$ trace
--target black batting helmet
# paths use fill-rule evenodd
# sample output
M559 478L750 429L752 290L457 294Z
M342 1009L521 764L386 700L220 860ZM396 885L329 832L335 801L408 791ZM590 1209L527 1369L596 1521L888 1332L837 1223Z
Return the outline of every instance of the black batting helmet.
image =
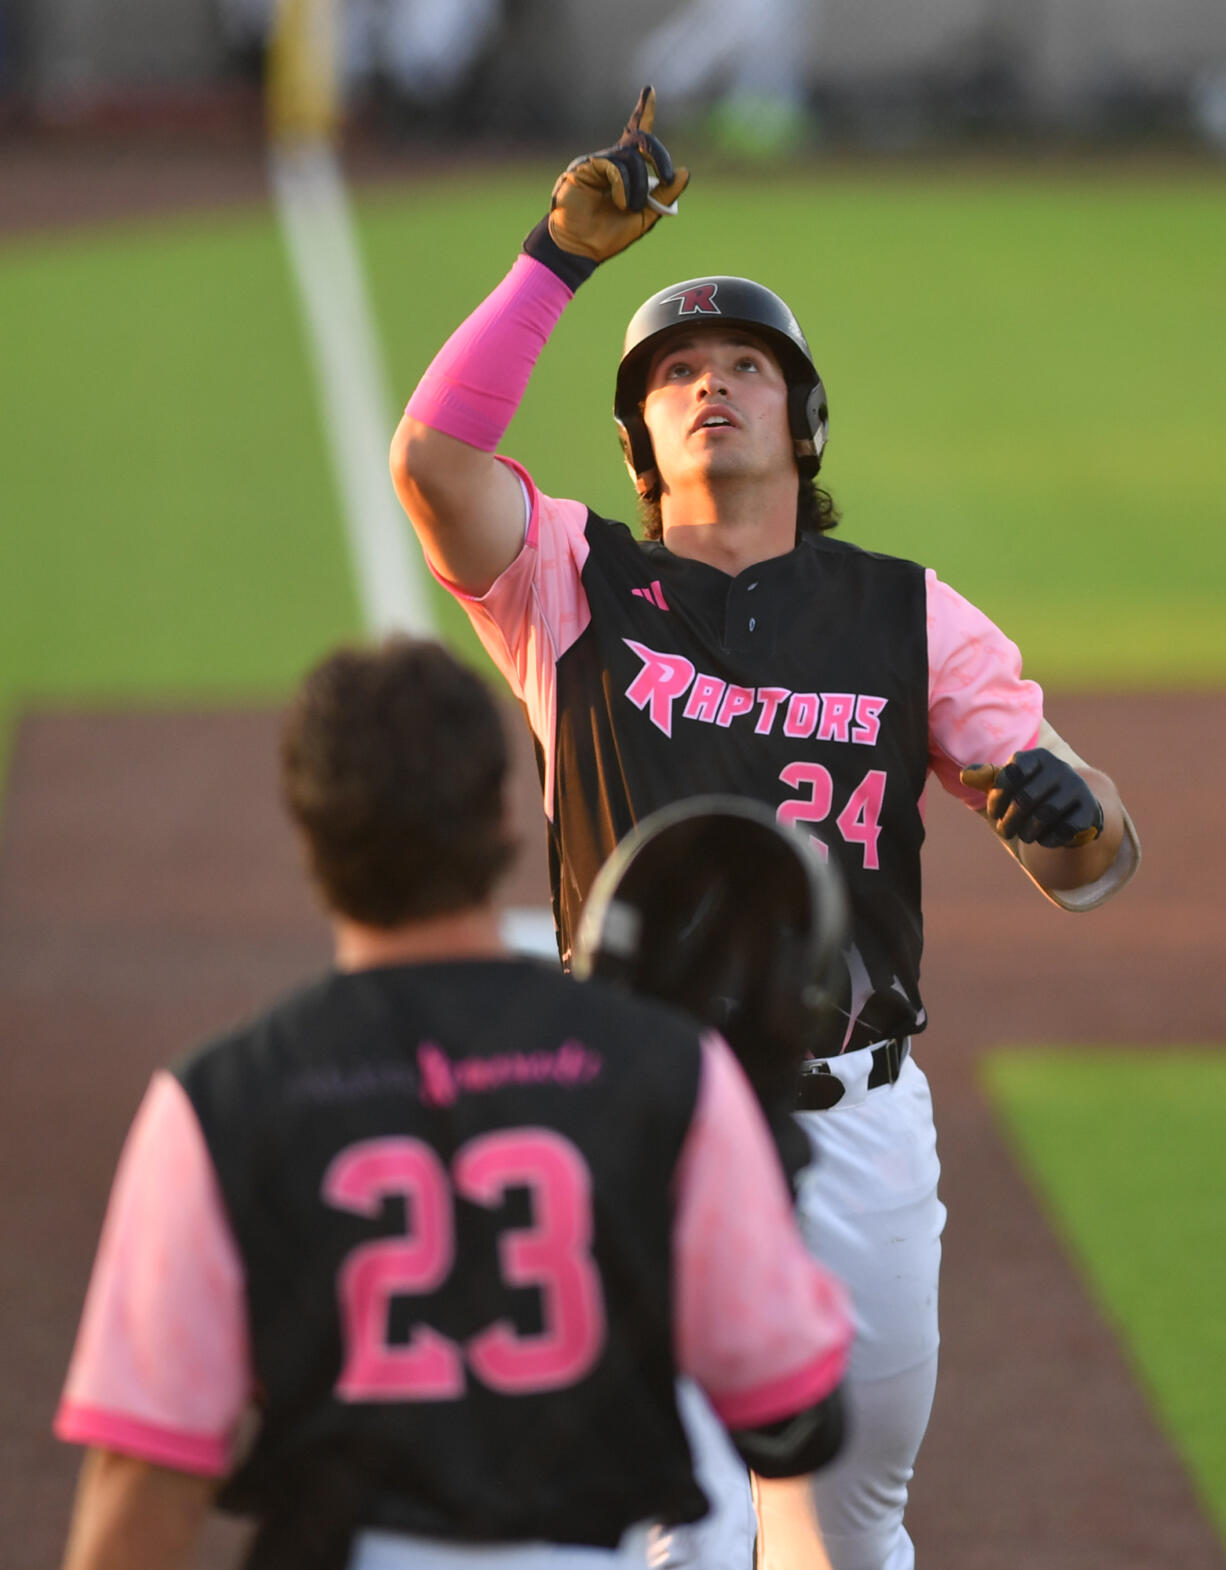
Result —
M627 327L617 375L614 410L626 460L640 490L651 486L656 463L641 408L645 395L648 365L662 335L678 327L723 324L747 327L764 340L779 362L788 386L788 418L799 470L806 479L817 475L828 434L828 411L825 389L800 326L787 304L769 288L745 278L721 275L684 280L659 291L640 306Z
M840 878L798 831L779 825L771 811L758 802L731 796L708 796L677 803L645 817L619 845L598 874L585 905L577 932L573 968L581 979L592 975L680 1007L721 1032L735 1051L769 1115L785 1112L794 1104L796 1078L828 1015L827 985L836 972L846 931L846 905Z

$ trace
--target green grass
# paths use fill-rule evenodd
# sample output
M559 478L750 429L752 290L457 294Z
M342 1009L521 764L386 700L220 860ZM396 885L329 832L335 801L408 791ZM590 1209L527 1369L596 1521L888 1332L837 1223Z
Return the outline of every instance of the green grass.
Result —
M28 242L0 251L0 315L5 323L5 371L0 383L0 448L5 520L0 536L0 778L6 718L21 706L66 700L103 703L188 698L231 701L282 693L321 645L358 630L358 612L298 321L275 228L265 214L199 222L138 225L78 238Z
M941 175L896 170L856 177L818 167L773 183L698 173L683 211L585 285L548 348L504 447L524 459L547 488L627 517L632 500L608 413L622 327L636 304L661 283L705 269L754 273L787 295L806 324L834 411L826 479L844 508L847 537L924 560L991 612L1026 651L1028 672L1053 687L1206 686L1226 679L1226 644L1216 623L1225 594L1226 376L1216 338L1226 217L1219 178L1193 173L1132 182L1086 172ZM274 219L260 211L25 240L0 248L0 316L6 327L0 386L0 714L28 702L263 697L280 691L329 642L358 630L358 613L303 337ZM392 374L389 436L403 398L448 332L501 276L541 208L553 170L516 167L492 181L468 174L364 194L356 203L373 299ZM473 643L449 604L444 624L471 653Z
M356 607L295 309L288 291L277 235L265 217L126 229L71 243L62 240L0 252L0 295L6 327L6 373L0 388L7 521L4 529L0 653L7 686L32 697L239 692L278 687L295 676L301 654L324 638L357 629Z
M1048 1050L993 1054L984 1063L985 1084L1055 1223L1084 1271L1091 1290L1113 1325L1226 1542L1226 1426L1221 1418L1226 1382L1226 1053L1164 1046L1144 1053Z
M696 180L680 223L667 222L583 289L548 348L507 443L549 488L625 517L631 502L608 414L621 330L637 302L662 283L703 270L751 273L779 289L799 312L831 394L832 436L825 476L845 512L844 532L861 543L923 560L990 611L1023 647L1031 672L1053 686L1213 686L1226 678L1226 644L1216 624L1225 599L1226 369L1215 338L1226 215L1219 180L1204 175L1139 183L1082 175L821 177L783 183ZM367 200L363 207L370 269L398 385L407 387L454 320L497 279L539 206L543 178L504 182L493 195L471 181ZM431 310L404 282L428 269L442 242L449 253Z

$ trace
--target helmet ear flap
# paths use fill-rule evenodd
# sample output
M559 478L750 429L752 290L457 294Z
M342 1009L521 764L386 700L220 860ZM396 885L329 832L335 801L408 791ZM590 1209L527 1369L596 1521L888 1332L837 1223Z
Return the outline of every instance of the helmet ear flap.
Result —
M640 495L646 495L658 482L653 448L648 430L640 412L633 410L615 416L623 456Z
M828 436L828 407L824 386L819 377L816 381L793 382L788 389L788 420L802 474L810 478L818 473Z

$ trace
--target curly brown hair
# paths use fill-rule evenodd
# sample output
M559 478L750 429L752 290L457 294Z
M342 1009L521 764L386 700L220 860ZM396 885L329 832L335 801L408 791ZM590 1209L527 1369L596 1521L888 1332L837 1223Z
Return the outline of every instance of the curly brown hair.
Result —
M315 667L302 682L285 715L280 748L282 798L305 843L311 873L330 911L366 925L385 929L484 903L511 860L516 848L505 821L504 800L509 751L502 717L486 684L436 643L396 635L375 648L341 647Z
M823 532L835 528L840 520L840 513L831 495L817 484L815 479L801 476L798 483L797 518L797 540L802 532ZM663 529L659 481L640 497L639 518L640 530L644 539L660 541Z

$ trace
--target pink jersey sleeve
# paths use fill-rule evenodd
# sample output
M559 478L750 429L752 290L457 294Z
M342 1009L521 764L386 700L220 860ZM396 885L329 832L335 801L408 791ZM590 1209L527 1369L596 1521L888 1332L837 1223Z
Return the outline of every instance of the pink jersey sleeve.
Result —
M482 597L467 595L437 573L433 574L465 610L483 646L517 697L524 702L530 725L542 746L546 764L544 799L546 814L552 818L557 663L590 623L590 611L581 576L589 552L585 532L587 509L579 502L552 498L539 491L525 469L512 460L499 457L519 477L525 493L526 527L524 548Z
M243 1270L200 1126L185 1092L171 1073L156 1073L129 1132L115 1177L76 1342L54 1426L59 1438L106 1448L186 1472L215 1477L228 1469L233 1435L252 1388Z
M848 1305L842 1286L809 1255L798 1230L781 1166L756 1098L732 1052L720 1037L705 1038L702 1080L696 1112L682 1156L675 1227L676 1340L679 1366L700 1384L721 1420L731 1428L751 1427L785 1418L827 1396L843 1377L852 1335Z
M1013 752L1034 746L1042 717L1042 691L1036 683L1021 677L1022 661L1018 648L979 610L928 570L926 575L929 672L929 765L945 789L976 808L982 805L983 794L963 786L958 778L959 769L975 763L1003 764Z

